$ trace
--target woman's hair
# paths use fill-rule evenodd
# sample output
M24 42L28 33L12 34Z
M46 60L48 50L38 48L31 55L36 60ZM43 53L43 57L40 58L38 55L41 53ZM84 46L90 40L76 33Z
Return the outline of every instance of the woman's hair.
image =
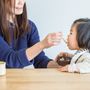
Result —
M90 50L90 19L86 18L83 18L79 19L75 21L74 21L73 25L76 25L77 34L76 38L77 36L77 41L80 48L85 49L86 49Z
M9 33L10 30L9 29L10 23L7 19L7 14L10 13L10 9L12 6L11 2L12 3L11 1L13 0L0 0L0 33L8 44L10 44L11 39L10 36L10 31ZM21 36L28 31L28 22L27 17L26 4L24 4L24 6L23 13L20 15L16 15L15 18L13 18L14 24L14 29L13 27L14 31L13 29L14 33L14 38L17 39ZM13 13L12 16L13 17Z

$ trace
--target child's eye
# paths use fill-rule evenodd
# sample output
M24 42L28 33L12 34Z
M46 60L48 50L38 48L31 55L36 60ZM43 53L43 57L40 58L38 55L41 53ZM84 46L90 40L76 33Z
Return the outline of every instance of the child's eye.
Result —
M72 35L72 32L69 33Z

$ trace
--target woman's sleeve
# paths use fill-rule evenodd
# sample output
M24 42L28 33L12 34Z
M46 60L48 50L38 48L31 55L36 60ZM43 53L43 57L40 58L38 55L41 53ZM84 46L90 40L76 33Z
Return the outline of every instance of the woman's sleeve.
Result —
M40 39L38 31L36 26L33 22L29 21L31 27L31 31L28 36L28 43L29 41L28 45L30 46L34 46L33 45L40 41ZM49 61L51 61L51 59L49 59L45 54L43 50L39 55L34 58L34 67L37 68L46 68Z
M22 49L18 51L14 51L5 41L0 35L0 61L5 61L6 63L6 67L11 68L21 68L25 66L30 65L30 63L27 59L25 51L26 51L26 49Z

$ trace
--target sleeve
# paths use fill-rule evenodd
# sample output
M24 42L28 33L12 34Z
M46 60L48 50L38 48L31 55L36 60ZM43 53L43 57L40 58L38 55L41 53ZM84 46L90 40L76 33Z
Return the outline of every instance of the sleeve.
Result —
M5 41L3 38L3 37L0 36L0 60L7 62L6 63L6 67L11 68L23 68L23 67L31 64L27 59L25 51L26 51L26 49L22 49L18 51L14 51Z
M68 71L70 72L74 72L85 73L90 73L90 59L85 60L87 59L85 59L83 62L74 64L70 64L68 67ZM89 61L89 62L88 63L88 61Z
M77 68L79 69L80 73L90 73L90 62L84 61L86 62L83 62L76 64Z
M29 21L31 27L31 31L28 36L28 46L31 46L35 44L40 41L40 39L38 31L36 26L33 22ZM39 55L34 58L34 67L37 68L46 68L49 61L51 61L51 59L49 59L45 54L43 50Z

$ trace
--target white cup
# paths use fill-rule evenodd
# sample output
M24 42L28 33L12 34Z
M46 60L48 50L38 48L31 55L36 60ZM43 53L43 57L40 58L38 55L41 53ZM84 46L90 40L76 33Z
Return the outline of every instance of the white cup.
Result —
M2 61L0 61L0 76L2 76L6 74L6 63Z

